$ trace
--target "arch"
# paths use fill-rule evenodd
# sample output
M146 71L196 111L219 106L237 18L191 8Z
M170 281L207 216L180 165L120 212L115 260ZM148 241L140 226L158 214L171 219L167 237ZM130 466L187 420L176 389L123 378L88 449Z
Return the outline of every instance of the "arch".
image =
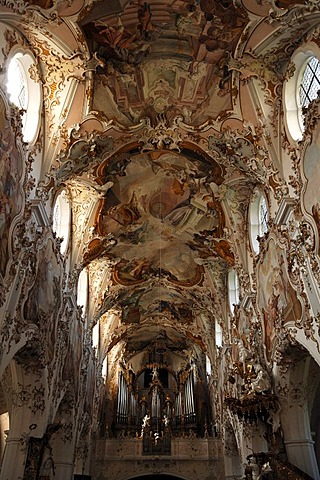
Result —
M45 409L45 391L47 391L47 378L43 369L35 367L40 363L30 355L30 351L28 356L24 358L21 354L11 361L4 374L1 381L6 389L7 401L10 418L10 426L6 441L6 446L3 459L2 468L8 478L22 478L29 467L31 458L35 451L32 452L32 445L45 441L45 435L48 418L48 413ZM29 449L21 449L21 432L25 432L25 439L28 443ZM36 397L31 393L37 389L37 395ZM38 457L34 455L33 459L37 458L36 462L38 462Z
M318 403L316 396L319 389L320 367L313 359L305 348L298 344L292 344L285 342L282 346L281 357L281 368L277 364L274 368L274 372L276 381L275 390L279 400L280 406L280 417L284 443L285 444L288 461L315 479L319 479L319 473L311 428L310 417L313 412L312 420L316 423L316 412L312 411L312 407L317 407Z
M139 377L144 374L148 371L150 370L151 372L150 366L143 366L137 373L134 381L135 383L135 384L139 381ZM168 372L173 378L176 383L177 381L176 374L170 367L164 366L165 367L161 367L160 370L164 370ZM144 388L148 388L150 387L146 387Z
M223 167L210 155L197 144L193 144L192 142L181 142L181 147L179 151L166 149L159 149L157 153L165 152L170 153L174 153L177 155L188 156L195 161L200 161L209 163L211 167L212 172L215 176L215 182L219 185L223 182L225 173ZM143 152L143 147L140 143L134 142L130 142L120 148L110 156L110 155L101 163L96 172L99 180L103 182L105 178L105 169L110 166L110 164L114 162L119 163L128 155L132 156Z
M225 428L224 432L225 436L225 450L224 454L225 474L225 479L239 479L243 478L243 469L240 457L240 453L234 429L231 424L229 420L225 424Z
M153 474L147 473L145 474L143 473L136 476L130 477L126 477L125 480L137 480L141 478L141 479L146 480L180 480L178 479L185 480L189 480L193 477L187 477L185 476L167 473L163 474L157 473Z
M186 468L181 469L177 475L177 467L173 465L171 466L169 462L165 462L165 465L160 463L158 459L154 458L152 462L147 466L149 467L146 472L146 466L140 466L141 471L136 472L137 468L132 464L132 471L123 472L117 471L117 480L122 480L194 480L197 466L195 462L192 466L189 470ZM208 476L208 469L210 473L212 480L215 480L222 477L219 473L219 468L222 466L217 464L215 469L211 468L203 469L198 465L200 467L197 473L197 478L200 480L205 480Z

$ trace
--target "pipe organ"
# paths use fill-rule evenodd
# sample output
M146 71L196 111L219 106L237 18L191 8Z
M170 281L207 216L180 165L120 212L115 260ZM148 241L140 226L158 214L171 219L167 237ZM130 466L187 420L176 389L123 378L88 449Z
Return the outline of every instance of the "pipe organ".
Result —
M195 399L195 388L196 380L195 367L190 367L181 373L177 374L168 369L153 364L153 370L145 368L137 375L129 374L125 369L121 369L118 376L118 388L116 406L116 419L115 424L116 434L122 431L127 435L141 436L146 426L153 432L159 434L169 427L171 434L179 436L185 430L189 432L191 428L197 435L204 428L198 424L204 420L198 414Z
M195 435L199 437L214 435L213 420L210 405L205 355L194 355L187 358L181 364L181 357L165 348L168 341L165 332L161 331L155 341L146 348L144 355L135 360L133 355L134 364L122 360L118 363L117 394L113 397L114 407L114 417L108 419L109 424L105 430L115 436L133 437L142 439L142 450L144 454L170 454L171 438Z

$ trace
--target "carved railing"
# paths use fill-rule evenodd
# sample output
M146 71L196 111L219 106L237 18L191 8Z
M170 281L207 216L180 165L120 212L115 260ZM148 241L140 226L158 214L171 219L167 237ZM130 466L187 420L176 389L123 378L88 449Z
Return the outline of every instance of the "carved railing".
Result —
M250 394L244 395L240 398L227 397L225 400L226 405L231 413L238 416L240 420L243 420L250 423L256 422L259 419L266 423L270 415L270 411L276 412L278 409L278 403L277 398L273 393L259 394L254 393Z
M288 480L314 480L309 475L298 468L291 464L287 461L282 460L278 458L274 458L274 459L270 461L270 465L273 470L275 474L275 479Z
M249 480L251 472L251 478L253 478L251 471L253 471L252 462L251 458L254 458L256 464L259 468L259 472L260 476L258 478L269 480L313 480L313 478L286 460L274 454L265 452L255 454L251 455L250 454L247 458L249 461L247 470Z

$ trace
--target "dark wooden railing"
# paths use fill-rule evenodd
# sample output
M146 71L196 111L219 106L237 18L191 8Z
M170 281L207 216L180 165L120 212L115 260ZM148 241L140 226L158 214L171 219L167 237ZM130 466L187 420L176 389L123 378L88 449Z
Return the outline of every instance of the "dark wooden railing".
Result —
M262 452L255 454L249 455L247 458L249 462L246 472L248 480L252 480L250 478L251 471L250 464L252 464L252 459L254 459L259 468L259 472L260 474L259 479L264 480L313 480L313 478L286 460L281 456L266 452Z
M274 458L274 459L270 461L270 466L274 471L276 475L275 479L288 480L314 480L309 475L287 461L278 458Z

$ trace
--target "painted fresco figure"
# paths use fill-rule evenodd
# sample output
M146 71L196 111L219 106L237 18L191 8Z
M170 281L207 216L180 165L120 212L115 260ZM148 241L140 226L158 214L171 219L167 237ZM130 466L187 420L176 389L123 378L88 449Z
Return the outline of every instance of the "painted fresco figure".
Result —
M2 99L0 96L0 155L1 159L0 164L0 274L4 276L9 256L9 229L13 219L19 211L21 204L21 195L18 191L18 187L21 176L23 170L21 156L16 148L14 135L10 125L6 117L6 109Z
M138 29L139 30L142 37L143 38L147 40L150 40L152 36L152 33L154 30L151 19L152 15L150 8L150 5L146 2L144 2L143 5L139 5L138 14L138 18L139 22Z

